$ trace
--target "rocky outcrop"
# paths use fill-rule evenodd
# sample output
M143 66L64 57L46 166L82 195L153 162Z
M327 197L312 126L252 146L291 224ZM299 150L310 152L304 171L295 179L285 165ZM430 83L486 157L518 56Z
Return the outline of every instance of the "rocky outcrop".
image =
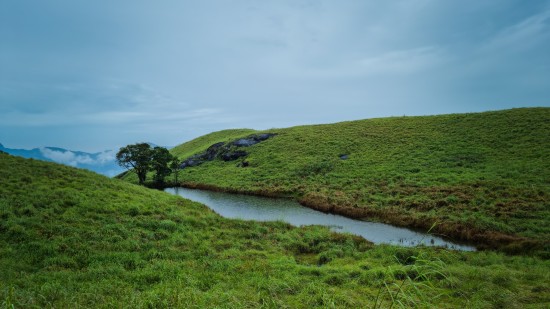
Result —
M233 161L247 156L249 153L239 148L252 146L268 139L276 135L275 133L265 133L263 134L254 134L244 138L238 139L234 141L226 143L224 142L219 142L214 144L207 148L207 150L202 153L196 154L186 159L181 163L180 168L192 167L197 166L205 162L220 159L224 161Z
M258 143L266 140L276 135L277 134L271 133L264 133L266 134L252 135L246 138L239 139L231 143L233 145L237 147L246 147L254 145Z
M232 151L225 153L221 155L222 160L227 161L232 161L242 157L244 157L248 155L248 153L244 151L238 150L236 151Z
M215 159L217 155L222 149L225 144L224 142L220 142L212 145L206 150L205 157L206 160L211 161Z

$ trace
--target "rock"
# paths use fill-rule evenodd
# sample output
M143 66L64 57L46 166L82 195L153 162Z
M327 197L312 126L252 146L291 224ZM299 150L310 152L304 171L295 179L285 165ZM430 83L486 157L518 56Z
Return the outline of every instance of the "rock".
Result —
M237 159L248 155L248 153L244 151L238 150L237 151L233 151L225 153L221 156L222 160L227 161L232 161Z
M207 149L205 154L202 156L206 159L205 160L211 161L215 159L218 154L220 150L225 144L224 142L220 142L212 145Z
M181 163L180 168L181 169L185 168L186 167L190 167L195 166L200 164L199 161L197 161L192 159L188 159Z
M276 135L277 134L271 133L266 133L264 134L254 135L248 136L250 137L240 139L233 142L232 145L239 147L246 147L254 145L258 143L266 140Z
M342 160L347 160L349 157L350 156L346 154L343 154L339 155L339 158Z
M195 155L188 158L180 164L180 169L182 169L186 167L191 167L196 166L201 164L205 161L203 155Z
M263 141L268 139L276 135L275 133L266 133L258 135L257 134L257 138L259 141Z
M202 153L196 154L188 158L181 163L180 168L197 166L207 161L211 161L220 158L224 161L232 161L247 156L247 152L240 150L235 150L235 147L248 147L268 139L276 135L276 133L265 133L263 134L254 134L247 137L239 139L229 143L220 142L213 144L207 148L207 150ZM248 162L243 161L241 166L245 167L248 166Z
M253 139L249 138L243 138L245 139L240 139L232 143L234 145L238 147L246 147L251 146L259 142Z

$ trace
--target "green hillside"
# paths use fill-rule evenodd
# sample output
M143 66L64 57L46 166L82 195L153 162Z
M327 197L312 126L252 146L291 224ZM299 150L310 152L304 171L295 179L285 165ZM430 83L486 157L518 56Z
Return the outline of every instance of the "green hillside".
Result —
M172 154L180 158L186 158L191 156L196 153L204 151L211 145L218 142L227 142L246 135L255 133L257 131L250 129L230 129L211 133L200 137L175 147L170 150Z
M339 307L362 308L416 307L479 308L485 307L514 308L524 307L543 308L550 306L550 265L548 260L490 252L456 252L432 248L403 248L388 246L375 246L357 237L332 233L321 227L293 228L283 223L260 223L223 219L202 205L174 196L70 167L0 154L0 306L7 308L77 308L81 307L122 308L157 308L161 307L200 308L210 307L227 308L288 308Z
M249 154L245 158L228 162L218 159L193 167L187 167L179 174L184 186L275 196L293 196L305 205L316 209L338 213L352 217L383 221L399 225L428 229L436 222L436 232L458 239L473 241L481 245L516 252L549 250L550 232L550 108L526 108L491 112L414 117L396 117L344 122L335 124L302 126L258 132L229 130L213 133L178 146L171 151L182 159L202 152L214 143L232 141L255 134L270 132L277 136L249 147L241 147ZM246 168L241 167L242 159L249 164Z

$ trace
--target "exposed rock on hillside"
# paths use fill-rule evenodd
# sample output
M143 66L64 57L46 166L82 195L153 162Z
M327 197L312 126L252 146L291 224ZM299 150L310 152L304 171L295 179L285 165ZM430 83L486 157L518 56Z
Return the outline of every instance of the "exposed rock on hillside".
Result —
M225 153L221 155L222 160L227 161L232 161L242 157L244 157L248 155L248 153L244 151L238 150L234 151L232 151Z
M271 133L264 133L266 134L252 135L246 138L239 139L231 143L233 145L239 147L246 147L251 146L258 143L266 140L276 135L277 134Z
M246 151L238 149L244 147L248 147L264 141L276 135L275 133L266 133L264 134L256 134L227 143L221 142L216 143L207 148L207 150L201 153L192 156L184 160L181 165L181 168L197 166L207 161L212 161L218 158L224 161L231 161L245 157L249 154Z

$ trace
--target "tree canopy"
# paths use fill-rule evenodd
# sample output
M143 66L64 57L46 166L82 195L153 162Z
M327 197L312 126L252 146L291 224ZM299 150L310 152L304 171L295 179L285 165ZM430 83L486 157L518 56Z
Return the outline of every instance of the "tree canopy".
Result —
M156 173L154 177L154 182L163 184L164 178L169 175L172 171L170 167L170 163L176 158L165 148L161 147L156 147L152 150L151 167Z
M165 147L156 147L152 148L148 143L137 143L123 147L122 147L116 155L116 158L119 165L137 174L139 180L139 184L144 184L149 171L155 171L154 181L159 184L163 183L166 176L168 176L172 171L172 169L179 169L178 159L170 153Z
M170 164L170 168L171 168L175 175L175 182L177 185L178 181L178 177L179 171L181 168L181 162L178 158L174 156L174 158Z
M132 171L136 173L138 177L140 185L144 183L146 179L147 173L150 169L152 156L152 150L150 145L146 143L135 143L137 144L130 145L120 148L119 152L116 155L117 162L120 166Z

